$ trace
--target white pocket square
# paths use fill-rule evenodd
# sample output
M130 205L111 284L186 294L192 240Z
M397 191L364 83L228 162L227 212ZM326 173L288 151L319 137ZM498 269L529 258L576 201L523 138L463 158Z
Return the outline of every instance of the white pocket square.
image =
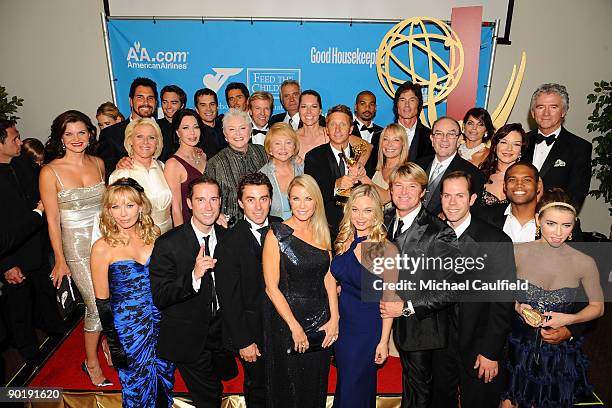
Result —
M553 167L564 167L566 166L566 162L562 161L564 160L558 159L557 158L556 162L555 162Z

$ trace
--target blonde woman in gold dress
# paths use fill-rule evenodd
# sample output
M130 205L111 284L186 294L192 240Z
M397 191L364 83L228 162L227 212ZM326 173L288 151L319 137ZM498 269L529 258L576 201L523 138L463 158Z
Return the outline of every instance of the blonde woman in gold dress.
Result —
M59 287L64 276L71 276L84 299L86 308L84 325L86 358L81 367L95 386L104 387L113 384L104 377L97 355L98 344L100 339L101 326L96 308L89 262L95 220L100 214L105 185L104 180L104 165L101 159L91 155L96 136L96 130L90 119L80 111L70 110L61 114L53 121L49 138L46 144L46 149L55 159L42 168L39 183L40 193L47 216L49 234L55 260L51 276L54 286ZM109 355L107 349L104 354Z

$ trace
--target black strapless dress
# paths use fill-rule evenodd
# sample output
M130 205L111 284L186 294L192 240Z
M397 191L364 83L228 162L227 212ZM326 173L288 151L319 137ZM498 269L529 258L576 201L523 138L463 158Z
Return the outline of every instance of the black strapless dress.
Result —
M264 350L263 355L265 360L267 391L267 408L320 408L325 407L326 402L330 354L329 350L300 354L288 355L287 350L292 338L289 328L267 296L264 308ZM329 269L330 260L328 252L315 247L294 236L292 228L282 223L272 223L271 228L279 242L280 252L280 273L279 288L285 297L294 315L307 333L310 328L319 327L329 320L329 305L324 283L324 278Z

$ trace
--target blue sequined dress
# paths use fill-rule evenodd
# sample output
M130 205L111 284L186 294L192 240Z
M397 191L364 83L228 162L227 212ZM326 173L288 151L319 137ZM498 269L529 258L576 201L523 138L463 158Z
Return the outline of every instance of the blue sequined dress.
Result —
M339 301L339 335L334 347L338 377L333 408L372 408L376 406L377 366L374 361L376 349L381 337L382 323L379 307L379 302L366 302L362 300L373 280L378 279L361 264L354 253L356 246L368 237L355 237L347 251L335 257L331 264L331 273L340 284L341 290Z
M132 260L123 260L112 263L109 267L109 280L110 298L115 327L121 344L126 352L128 360L128 369L118 369L119 378L122 388L122 395L123 407L146 408L154 408L158 406L172 407L172 391L174 379L174 368L173 364L156 356L157 339L159 330L160 313L153 303L149 277L149 267L148 262L144 265ZM158 392L164 393L158 397L164 404L156 405L157 396Z
M501 399L509 399L520 408L560 408L569 407L578 402L579 398L593 389L586 379L589 363L581 349L583 338L572 340L555 345L544 342L539 334L539 328L529 327L517 313L509 339L507 367L510 379L508 389ZM521 303L527 303L541 312L554 311L564 313L574 313L573 308L578 288L562 288L554 290L545 290L530 283L524 299L520 299Z

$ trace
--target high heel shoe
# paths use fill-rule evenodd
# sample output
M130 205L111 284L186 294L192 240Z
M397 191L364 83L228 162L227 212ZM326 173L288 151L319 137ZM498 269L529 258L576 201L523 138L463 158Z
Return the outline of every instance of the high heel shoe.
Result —
M108 345L108 343L105 337L104 336L101 342L102 350L107 362L108 367L114 368L112 367L114 367L112 359Z
M94 383L93 379L89 371L85 360L81 365L81 368L86 375L87 375L94 386L99 387L104 387L113 386L113 383L106 378L104 378L102 382L98 384Z

